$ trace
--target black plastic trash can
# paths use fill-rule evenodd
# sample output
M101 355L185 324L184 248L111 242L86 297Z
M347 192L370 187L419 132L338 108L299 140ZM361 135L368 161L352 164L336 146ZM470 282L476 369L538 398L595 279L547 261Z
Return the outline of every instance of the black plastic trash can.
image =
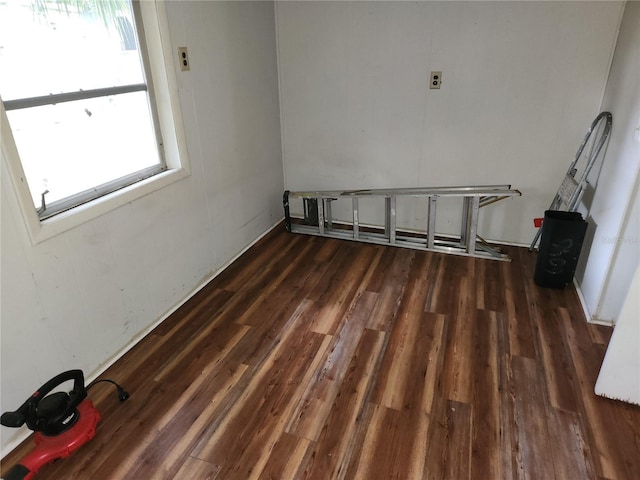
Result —
M535 268L534 280L537 285L544 287L562 289L572 281L588 225L579 212L569 212L549 210L545 212L542 230L540 245Z

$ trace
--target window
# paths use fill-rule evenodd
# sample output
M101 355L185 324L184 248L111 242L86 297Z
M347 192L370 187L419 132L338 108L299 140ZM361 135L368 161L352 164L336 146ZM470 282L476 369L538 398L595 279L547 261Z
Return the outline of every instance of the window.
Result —
M140 184L148 185L149 179L179 172L171 181L184 177L188 172L183 156L184 150L174 90L175 74L166 64L174 61L162 48L169 38L165 12L153 2L133 2L129 0L14 0L0 3L0 96L9 122L12 140L3 139L3 156L19 158L12 179L17 190L28 188L29 207L42 225L81 204L85 210L88 202ZM153 189L169 184L166 179L157 184ZM138 195L148 193L149 187L141 189ZM105 213L104 204L95 215ZM145 39L145 30L149 30L151 39ZM156 111L156 103L162 106L161 112ZM113 206L131 199L130 195ZM154 83L158 84L159 93L154 91Z

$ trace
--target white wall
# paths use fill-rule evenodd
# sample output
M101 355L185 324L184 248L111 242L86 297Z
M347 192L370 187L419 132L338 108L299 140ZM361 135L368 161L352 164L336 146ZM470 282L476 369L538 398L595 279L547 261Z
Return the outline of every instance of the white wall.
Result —
M639 267L635 272L631 285L621 311L603 361L595 387L595 393L605 397L640 405L640 271Z
M609 148L600 169L600 173L592 200L587 201L589 228L576 276L591 319L598 322L611 323L616 321L640 257L640 200L639 196L640 172L640 2L632 1L627 3L621 24L619 36L601 109L613 112L613 127Z
M80 367L89 377L187 296L204 281L282 217L281 196L283 189L274 12L271 2L170 2L167 6L172 48L188 46L192 70L178 74L180 100L192 175L187 178L42 243L31 246L2 158L1 217L1 385L0 410L16 409L36 388L60 371ZM24 432L2 427L1 436L3 454Z
M488 238L529 244L534 232L532 218L543 216L588 126L599 111L623 4L616 2L279 2L276 6L285 178L286 188L295 190L510 183L524 195L487 208L481 215L480 233ZM399 224L420 229L425 219L425 209L409 207L410 214L399 217ZM443 70L441 90L428 90L429 71ZM455 226L452 220L438 218L441 231Z

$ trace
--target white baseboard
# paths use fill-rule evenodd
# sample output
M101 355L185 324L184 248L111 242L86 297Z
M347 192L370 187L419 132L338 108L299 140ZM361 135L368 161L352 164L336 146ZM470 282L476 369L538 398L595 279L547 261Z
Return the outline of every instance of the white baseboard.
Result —
M614 322L600 319L594 316L590 313L588 308L582 291L578 282L574 276L573 283L575 288L586 319L588 323L612 327L614 326Z

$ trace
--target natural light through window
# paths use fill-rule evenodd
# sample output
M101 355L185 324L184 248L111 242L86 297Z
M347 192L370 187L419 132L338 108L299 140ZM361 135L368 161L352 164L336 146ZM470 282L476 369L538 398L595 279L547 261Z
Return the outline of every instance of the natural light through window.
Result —
M162 144L156 128L157 124L131 6L130 0L0 0L0 92L34 205L42 219L128 185L166 169L160 150Z

